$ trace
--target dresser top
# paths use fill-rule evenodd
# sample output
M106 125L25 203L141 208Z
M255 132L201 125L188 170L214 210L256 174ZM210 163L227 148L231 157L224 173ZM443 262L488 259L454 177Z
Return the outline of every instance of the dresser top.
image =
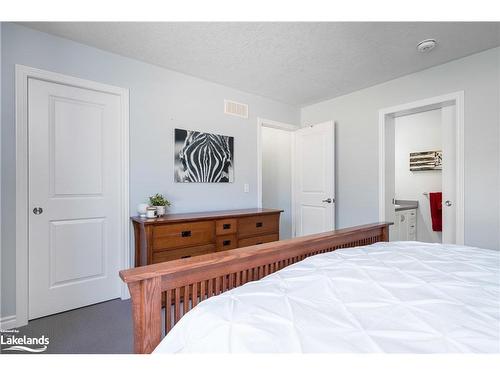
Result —
M253 208L249 208L247 209L217 211L212 211L189 213L167 214L158 218L144 218L137 216L130 217L132 221L146 225L150 225L166 223L185 222L203 220L213 220L229 218L250 216L259 215L268 215L283 212L283 210L279 209Z

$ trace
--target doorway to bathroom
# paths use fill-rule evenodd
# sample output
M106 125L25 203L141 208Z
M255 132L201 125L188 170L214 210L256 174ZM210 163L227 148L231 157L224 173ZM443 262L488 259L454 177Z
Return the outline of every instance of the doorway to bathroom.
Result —
M394 193L395 218L392 233L392 240L415 240L433 243L442 243L442 126L442 108L397 117L394 122L395 140L394 169L395 185Z
M391 241L404 241L409 240L463 244L463 93L460 92L380 110L379 116L379 190L379 216L381 220L394 222L390 229L389 237Z

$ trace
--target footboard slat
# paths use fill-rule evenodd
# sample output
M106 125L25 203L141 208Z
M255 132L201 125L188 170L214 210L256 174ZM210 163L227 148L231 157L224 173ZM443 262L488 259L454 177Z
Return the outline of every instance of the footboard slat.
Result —
M207 298L209 298L213 296L214 295L213 290L213 280L211 277L208 281Z
M179 321L181 316L180 313L180 288L175 288L174 292L175 294L175 301L174 305L175 311L174 320L174 324L178 322Z
M237 287L241 285L241 277L242 271L240 271L236 273L235 280L235 287Z
M169 332L172 327L172 303L171 305L172 299L172 290L168 289L165 293L165 322L165 332Z
M200 284L200 302L206 299L206 281L201 281Z
M193 284L192 289L192 298L191 303L192 301L192 308L193 308L197 305L198 301L198 282L197 282Z
M182 313L181 318L188 310L189 312L190 292L190 285L188 285L184 287L183 304Z
M201 301L252 281L255 281L311 256L351 247L367 245L377 242L388 240L388 227L391 223L376 223L287 240L274 242L161 263L121 271L120 276L128 285L131 294L134 326L134 349L136 353L151 353L159 343L162 337L162 333L167 334L178 321ZM165 301L164 321L163 328L161 323L162 301Z
M220 277L216 277L215 282L215 293L213 294L218 295L220 292L221 283L221 279Z
M221 293L225 292L227 290L228 284L228 277L229 276L225 275L221 277L222 284L222 288Z

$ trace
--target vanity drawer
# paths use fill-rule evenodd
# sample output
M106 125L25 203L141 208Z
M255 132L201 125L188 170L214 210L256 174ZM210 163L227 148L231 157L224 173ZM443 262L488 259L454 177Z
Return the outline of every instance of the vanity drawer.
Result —
M256 216L242 218L238 220L239 238L252 236L261 234L277 232L279 231L279 215L262 215ZM241 248L241 241L240 246Z
M211 244L207 245L185 248L168 250L156 252L153 253L153 263L159 263L179 259L202 255L215 252L215 245Z
M244 239L240 239L238 242L238 246L239 248L243 247L256 245L270 242L277 241L279 240L279 236L276 232L276 234L265 235L248 238Z
M232 234L237 232L237 220L235 219L226 219L224 220L217 220L215 225L216 229L216 235L219 236L219 235Z
M214 221L202 221L200 222L193 222L156 226L153 230L153 251L159 251L169 249L184 247L188 247L213 243L215 242L215 226Z
M408 216L408 222L412 224L415 224L416 222L416 210L409 210L407 214Z
M238 242L236 234L232 234L234 235L218 236L217 235L216 242L216 251L223 251L237 248L238 246Z

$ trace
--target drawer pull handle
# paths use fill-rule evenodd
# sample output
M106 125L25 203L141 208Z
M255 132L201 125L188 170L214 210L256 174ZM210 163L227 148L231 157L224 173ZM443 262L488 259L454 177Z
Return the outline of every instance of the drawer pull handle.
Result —
M181 259L184 259L189 258L192 256L190 255L184 255L186 256L182 256Z
M223 246L229 246L231 244L231 240L224 240L223 242Z
M223 229L226 229L224 230L229 229L231 228L231 224L223 224Z
M256 225L256 227L262 227L263 225L263 223L261 222L257 222Z
M263 242L258 242L255 244L259 245L264 243Z
M182 237L191 237L192 233L189 229L188 231L182 231L181 234Z

